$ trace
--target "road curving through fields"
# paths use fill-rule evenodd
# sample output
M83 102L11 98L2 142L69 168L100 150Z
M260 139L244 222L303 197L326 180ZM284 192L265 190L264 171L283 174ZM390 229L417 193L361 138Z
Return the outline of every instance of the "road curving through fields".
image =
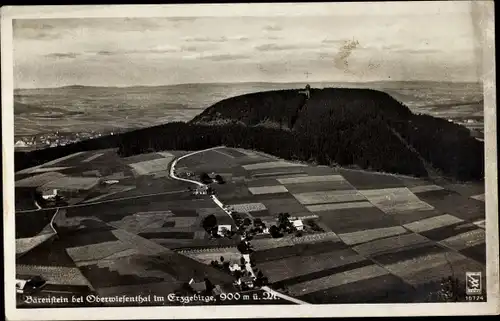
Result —
M196 185L200 187L206 187L207 185L197 181L183 178L181 178L175 175L175 167L177 164L177 162L185 158L201 153L219 149L226 147L224 146L219 146L206 149L192 152L184 155L173 160L170 166L169 172L169 176L173 179L177 180L191 183ZM297 304L310 304L308 303L276 291L267 286L263 286L265 287L261 287L262 290L269 293L274 297L278 297L287 301ZM217 206L221 208L228 216L232 218L230 210L226 209L222 202L218 199L216 195L211 195L211 198ZM247 266L251 268L251 272L254 276L253 270L248 262Z

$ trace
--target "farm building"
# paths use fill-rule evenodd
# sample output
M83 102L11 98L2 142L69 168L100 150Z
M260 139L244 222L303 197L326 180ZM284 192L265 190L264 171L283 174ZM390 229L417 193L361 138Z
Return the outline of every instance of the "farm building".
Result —
M237 271L241 271L241 268L239 264L234 263L234 264L230 266L230 271L232 272Z
M204 185L202 186L200 186L195 189L193 193L195 195L207 195L208 193L208 186Z
M302 223L302 220L294 218L289 218L290 221L297 230L298 231L302 231L304 228L304 223Z
M243 277L242 277L237 280L237 284L240 286L244 286L251 289L252 288L254 287L254 278L250 276L245 276Z
M222 235L220 236L224 236L224 232L227 231L231 231L232 226L230 225L229 225L222 224L217 226L217 234Z
M41 195L44 200L51 200L55 199L58 194L58 190L56 189L47 189L42 191Z

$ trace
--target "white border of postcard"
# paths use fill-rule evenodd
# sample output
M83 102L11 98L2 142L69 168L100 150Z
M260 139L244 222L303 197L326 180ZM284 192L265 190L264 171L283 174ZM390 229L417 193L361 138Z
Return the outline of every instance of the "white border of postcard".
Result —
M4 215L5 298L6 316L8 320L38 320L127 319L155 319L159 318L178 319L229 318L288 317L375 316L466 315L499 314L499 279L498 222L496 110L495 64L494 33L494 1L474 1L475 22L483 33L483 64L485 139L486 204L487 258L487 303L434 303L412 304L337 304L315 305L310 308L302 306L219 306L197 307L149 307L17 309L15 288L14 181L13 76L12 19L108 17L212 16L232 16L253 14L264 16L314 14L320 15L334 11L341 12L346 4L370 12L385 10L387 3L355 3L243 4L216 4L116 6L107 5L99 6L62 6L2 7L1 15L2 113L3 201ZM390 3L391 10L409 4L409 2Z

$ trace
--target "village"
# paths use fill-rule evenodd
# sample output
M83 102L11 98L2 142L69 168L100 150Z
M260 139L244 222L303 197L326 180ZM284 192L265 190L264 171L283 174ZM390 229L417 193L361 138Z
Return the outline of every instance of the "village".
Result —
M195 196L209 195L215 203L219 205L232 220L233 224L228 224L228 222L219 223L213 214L208 216L203 220L202 225L205 230L210 237L215 239L220 238L238 239L240 241L237 247L242 256L238 262L232 262L227 260L222 256L217 260L211 261L210 265L234 276L236 280L233 284L241 291L245 291L259 288L268 284L268 278L264 276L263 272L257 269L250 256L254 251L250 241L256 238L269 235L273 238L280 238L286 235L294 235L300 238L304 230L304 225L302 219L290 216L288 213L279 213L276 218L276 224L269 226L259 218L252 218L250 213L240 212L236 211L232 206L224 204L217 199L215 190L210 184L226 184L222 176L213 172L210 175L204 172L199 175L200 184L195 188L189 188L189 191ZM208 279L202 280L191 279L188 285L195 294L211 293L215 295L220 293L220 289L212 284ZM197 176L192 171L178 172L173 170L174 177L192 179Z

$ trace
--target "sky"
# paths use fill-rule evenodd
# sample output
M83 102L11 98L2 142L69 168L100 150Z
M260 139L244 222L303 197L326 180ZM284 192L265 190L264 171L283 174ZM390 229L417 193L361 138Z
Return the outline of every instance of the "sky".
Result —
M354 82L399 80L464 81L480 81L481 53L468 2L460 2L377 3L371 7L365 3L322 6L298 7L278 7L248 6L235 11L193 10L171 10L179 16L153 17L100 17L69 18L13 19L14 80L16 88L37 88L73 85L104 86L165 85L187 83L269 82Z

